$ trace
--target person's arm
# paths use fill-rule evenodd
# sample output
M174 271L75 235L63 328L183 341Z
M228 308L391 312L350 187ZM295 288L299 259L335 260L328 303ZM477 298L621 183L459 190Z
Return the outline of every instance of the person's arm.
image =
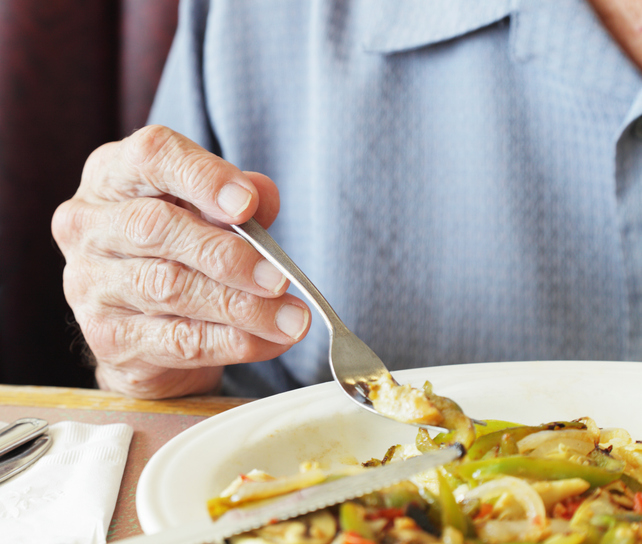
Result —
M278 192L272 181L262 174L243 172L174 131L162 126L148 126L120 142L106 144L92 154L85 165L80 186L73 198L60 206L53 217L52 232L66 259L64 292L97 363L97 382L103 388L142 398L160 398L210 392L219 382L223 365L269 359L280 355L308 332L310 311L301 300L285 292L289 282L241 237L223 228L225 224L244 222L253 216L267 229L278 213Z

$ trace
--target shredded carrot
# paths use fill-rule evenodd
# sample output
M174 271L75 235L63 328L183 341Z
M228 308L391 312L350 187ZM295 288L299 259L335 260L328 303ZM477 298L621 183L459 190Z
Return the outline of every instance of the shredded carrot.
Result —
M382 518L390 520L400 516L404 516L404 511L402 508L394 507L388 508L382 508L375 510L377 511L368 512L366 516L367 519L382 519Z
M474 517L475 520L477 520L485 518L490 516L493 510L493 506L491 504L487 503L482 503L480 507L479 511Z
M376 544L375 542L362 536L358 533L353 531L345 531L343 535L344 544Z
M634 501L633 508L634 512L641 514L642 514L642 492L636 492L634 495Z
M569 520L572 518L575 512L579 507L582 503L584 499L579 497L570 497L556 504L553 509L553 517L558 518Z

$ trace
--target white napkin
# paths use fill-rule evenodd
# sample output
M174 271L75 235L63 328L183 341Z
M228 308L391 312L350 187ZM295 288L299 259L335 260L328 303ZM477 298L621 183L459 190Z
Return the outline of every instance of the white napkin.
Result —
M15 544L104 544L113 513L133 432L129 425L123 424L96 425L74 422L61 422L50 425L49 432L53 440L51 448L42 458L29 468L0 485L0 543Z

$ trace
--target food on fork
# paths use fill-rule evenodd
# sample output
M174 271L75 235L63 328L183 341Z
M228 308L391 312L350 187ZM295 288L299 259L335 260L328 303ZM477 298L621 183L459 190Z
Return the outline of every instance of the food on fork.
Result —
M431 383L426 380L422 390L415 388L408 384L400 385L394 380L390 374L384 374L376 381L371 383L368 397L372 402L376 411L400 422L421 425L439 426L451 431L443 441L449 443L458 442L467 448L471 445L475 438L475 429L472 421L453 400L434 394Z
M415 424L422 424L438 426L444 422L444 416L440 410L424 391L413 387L409 384L401 385L396 382L390 374L384 374L376 381L371 383L368 397L372 402L376 411L401 422Z
M231 544L429 544L440 542L447 544L498 544L543 542L547 544L642 544L642 443L633 440L625 429L601 429L590 417L576 420L532 426L496 421L476 428L478 435L462 459L423 473L397 485L300 517L276 523L230 538ZM214 519L226 509L261 501L329 478L317 465L308 464L296 475L283 478L274 478L260 471L253 471L239 478L219 496L210 500L208 505ZM391 446L382 458L369 460L360 467L347 467L347 472L394 462L440 448L448 439L446 433L432 437L421 428L414 444ZM234 497L242 497L242 504L235 501Z

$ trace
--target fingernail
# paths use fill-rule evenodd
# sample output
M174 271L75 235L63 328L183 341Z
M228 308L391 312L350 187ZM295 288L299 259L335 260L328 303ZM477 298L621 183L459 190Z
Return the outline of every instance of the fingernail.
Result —
M307 327L309 319L308 311L296 305L286 304L279 310L276 316L276 325L283 333L296 340L301 336Z
M262 258L256 265L253 272L253 277L256 284L263 288L275 293L281 289L286 281L285 276L273 265L268 261Z
M240 185L232 182L233 183L228 183L222 187L217 196L217 204L223 211L231 217L235 217L242 213L249 205L252 197L252 193Z

